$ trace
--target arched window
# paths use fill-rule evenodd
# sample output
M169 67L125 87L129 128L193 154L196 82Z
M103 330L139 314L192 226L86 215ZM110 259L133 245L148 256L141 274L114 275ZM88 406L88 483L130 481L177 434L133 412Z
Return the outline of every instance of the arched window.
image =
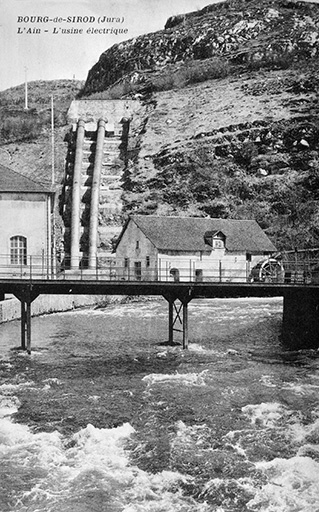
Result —
M10 238L10 260L11 264L27 265L27 240L25 237L21 236L15 236Z
M170 269L170 275L173 279L175 282L179 282L180 278L180 276L179 269L175 268L171 268L173 269Z

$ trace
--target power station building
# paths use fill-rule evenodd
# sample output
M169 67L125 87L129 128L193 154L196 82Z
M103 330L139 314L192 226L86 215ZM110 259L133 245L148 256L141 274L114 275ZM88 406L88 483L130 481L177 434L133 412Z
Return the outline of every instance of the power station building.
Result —
M137 215L131 217L125 224L116 244L116 266L120 278L129 280L192 281L223 281L242 281L249 280L253 268L262 262L268 262L271 255L276 252L276 248L261 228L256 221L212 218L174 217L165 217ZM263 271L267 272L267 267L263 267Z

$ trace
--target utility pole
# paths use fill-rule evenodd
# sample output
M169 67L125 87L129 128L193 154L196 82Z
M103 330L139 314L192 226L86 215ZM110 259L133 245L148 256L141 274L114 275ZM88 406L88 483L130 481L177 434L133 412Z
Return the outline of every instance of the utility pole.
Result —
M51 181L53 194L52 215L52 252L51 256L52 260L52 266L51 264L53 275L56 275L56 240L55 217L55 192L54 188L55 182L55 152L54 147L55 143L54 130L54 104L53 95L51 95L51 149L52 153L51 162Z
M27 75L27 71L28 71L27 67L24 68L25 72L25 106L25 110L28 110L28 92Z
M53 94L51 97L51 136L52 156L52 163L51 161L52 167L52 185L56 184L55 183L55 162L54 145L55 141L54 140L54 107Z

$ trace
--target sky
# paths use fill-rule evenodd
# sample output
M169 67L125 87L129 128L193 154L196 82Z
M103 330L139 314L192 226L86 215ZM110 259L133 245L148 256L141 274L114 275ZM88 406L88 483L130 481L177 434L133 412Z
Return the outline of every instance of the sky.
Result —
M195 11L218 0L15 0L0 0L0 39L1 43L0 60L0 91L29 81L39 80L72 79L85 80L90 69L98 60L101 53L116 43L144 34L163 29L167 18L173 15Z

